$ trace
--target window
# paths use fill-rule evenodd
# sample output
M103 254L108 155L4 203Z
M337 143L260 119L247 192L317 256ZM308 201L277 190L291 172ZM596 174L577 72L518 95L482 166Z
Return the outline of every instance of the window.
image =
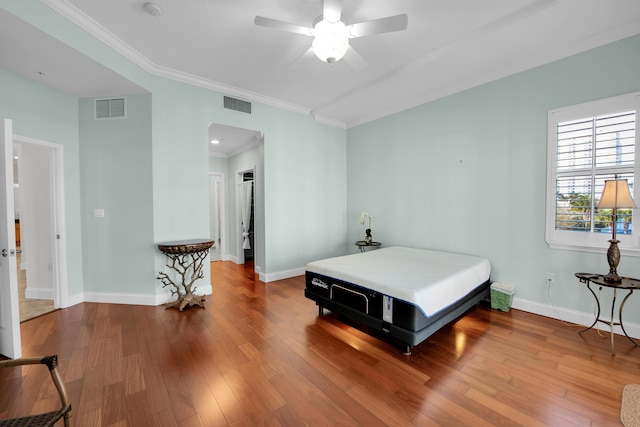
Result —
M609 246L612 229L610 209L596 209L606 179L627 179L636 204L640 208L640 189L636 192L634 183L640 161L636 162L636 142L638 134L636 123L636 113L640 106L640 93L626 95L550 111L548 125L548 172L547 183L546 240L551 247L592 251L598 251ZM636 209L619 209L617 213L616 234L621 251L640 256L640 212Z

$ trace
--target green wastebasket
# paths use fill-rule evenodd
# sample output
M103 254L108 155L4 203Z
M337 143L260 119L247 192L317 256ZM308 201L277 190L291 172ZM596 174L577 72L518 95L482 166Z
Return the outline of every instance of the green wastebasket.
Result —
M498 309L507 313L510 309L515 291L515 286L498 282L493 282L490 287L491 307L494 309Z

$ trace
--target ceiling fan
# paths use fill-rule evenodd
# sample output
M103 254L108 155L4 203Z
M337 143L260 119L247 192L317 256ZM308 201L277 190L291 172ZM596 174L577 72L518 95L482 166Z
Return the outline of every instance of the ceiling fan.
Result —
M408 24L408 18L406 14L402 14L348 25L341 21L342 5L342 0L323 0L323 14L314 20L312 27L303 26L260 16L256 16L254 20L255 25L306 35L314 38L311 49L320 60L331 64L341 59L350 47L348 39L383 33L405 30Z

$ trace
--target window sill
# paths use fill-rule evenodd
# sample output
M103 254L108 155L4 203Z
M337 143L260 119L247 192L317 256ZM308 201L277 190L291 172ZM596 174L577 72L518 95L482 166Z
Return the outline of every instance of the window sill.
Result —
M553 249L567 250L584 252L597 253L606 253L609 247L608 242L605 247L605 245L595 245L573 244L566 243L560 242L547 242L550 248ZM631 248L618 245L620 250L621 255L627 256L640 257L640 248Z

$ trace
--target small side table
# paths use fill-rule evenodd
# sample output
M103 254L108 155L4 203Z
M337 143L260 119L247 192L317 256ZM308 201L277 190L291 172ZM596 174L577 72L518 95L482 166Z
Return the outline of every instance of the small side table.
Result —
M594 327L599 322L603 323L610 326L611 348L612 355L615 355L614 340L614 334L613 330L616 325L620 326L625 336L636 346L638 345L626 332L623 324L622 315L624 306L627 300L632 294L634 290L640 289L640 280L636 279L623 277L620 283L606 282L603 275L585 273L574 273L581 283L585 283L587 287L594 297L597 305L597 311L595 319L592 325L578 333L582 333ZM604 287L608 287L613 289L613 295L611 309L611 316L610 320L605 320L600 318L601 310L599 298L591 287L591 284L598 286L600 291ZM615 305L618 289L629 291L623 299L619 307L618 322L615 322Z
M160 272L157 278L165 287L170 286L174 288L170 292L178 298L175 301L164 304L168 308L173 307L178 308L181 312L186 307L195 306L204 307L205 296L196 295L195 281L204 277L202 269L210 249L213 245L215 241L208 239L176 241L160 243L157 245L159 250L167 256L169 260L167 267L175 272L179 279L178 284L165 272Z
M359 248L360 252L365 252L367 247L368 248L379 249L381 245L381 242L374 242L376 241L369 242L362 240L360 241L355 242L355 245Z

